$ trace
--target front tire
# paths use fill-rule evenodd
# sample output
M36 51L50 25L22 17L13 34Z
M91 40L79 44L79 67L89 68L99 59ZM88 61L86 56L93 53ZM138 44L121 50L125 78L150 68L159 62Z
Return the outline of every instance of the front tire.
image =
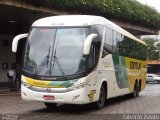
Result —
M57 105L57 103L44 103L46 107L51 108L55 108Z
M99 100L98 101L94 103L96 109L100 109L104 107L106 99L106 91L104 85L102 85L100 91L99 96Z

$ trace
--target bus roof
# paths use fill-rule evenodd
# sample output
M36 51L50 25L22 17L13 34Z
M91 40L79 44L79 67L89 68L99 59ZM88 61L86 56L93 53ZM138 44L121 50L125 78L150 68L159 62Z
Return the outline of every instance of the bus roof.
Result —
M137 38L133 35L125 30L114 23L110 21L103 17L98 16L86 15L63 15L59 16L53 16L40 19L36 21L32 24L32 26L37 27L55 27L53 26L57 27L64 26L64 27L67 26L73 27L74 26L88 26L97 24L104 25L124 35L144 45L146 45L146 43Z

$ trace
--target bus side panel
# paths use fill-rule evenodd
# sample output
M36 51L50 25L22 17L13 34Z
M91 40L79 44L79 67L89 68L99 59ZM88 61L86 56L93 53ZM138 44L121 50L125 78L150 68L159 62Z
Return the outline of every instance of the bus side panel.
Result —
M133 91L135 80L141 80L141 90L143 90L145 88L146 84L146 70L147 72L146 66L146 62L144 61L134 59L121 56L110 54L101 59L98 67L98 71L101 71L101 75L98 75L99 80L106 80L108 85L108 96L106 97L110 98L126 94L130 93L134 92Z
M133 91L134 86L136 79L138 82L141 81L141 90L143 90L145 88L146 84L146 75L147 71L146 66L146 61L143 61L139 60L126 57L116 55L112 55L114 64L116 79L118 86L120 89L127 88L129 88L129 92L132 93Z
M134 92L133 91L135 80L140 81L141 79L141 90L142 90L144 89L146 85L146 81L147 67L146 61L137 60L135 59L125 57L127 58L125 58L127 71L128 75L129 87L130 92Z
M129 93L128 84L128 79L126 79L127 75L127 71L125 70L124 62L125 64L125 59L121 57L124 60L119 59L119 56L115 56L115 55L110 54L106 56L100 60L100 65L99 63L98 69L101 73L101 75L99 75L99 79L102 80L106 80L108 85L107 98L110 98L122 95L127 94ZM124 63L123 64L122 66L119 65L119 61ZM123 65L124 67L122 67ZM123 73L122 71L123 69Z

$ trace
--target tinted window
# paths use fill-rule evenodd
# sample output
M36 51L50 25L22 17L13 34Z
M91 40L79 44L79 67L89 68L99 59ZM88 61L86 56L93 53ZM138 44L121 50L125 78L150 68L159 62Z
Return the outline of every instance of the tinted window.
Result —
M142 60L146 60L147 55L145 54L147 54L146 51L147 47L145 45L141 44L140 43L133 40L125 36L123 37L121 38L123 38L122 41L118 41L117 46L118 44L118 53L121 57L122 56L133 58Z
M96 25L92 26L91 32L94 33L98 34L98 36L93 40L91 48L88 62L88 66L89 68L93 68L97 65L100 53L101 43L102 40L104 27L101 25Z
M105 37L103 50L102 57L104 57L109 54L119 54L121 56L133 58L142 60L146 60L147 58L147 54L146 52L147 46L144 45L136 41L131 39L132 38L127 37L122 34L107 27L106 26Z
M103 49L102 57L104 57L110 53L112 53L112 30L111 29L106 27L105 36L104 44Z

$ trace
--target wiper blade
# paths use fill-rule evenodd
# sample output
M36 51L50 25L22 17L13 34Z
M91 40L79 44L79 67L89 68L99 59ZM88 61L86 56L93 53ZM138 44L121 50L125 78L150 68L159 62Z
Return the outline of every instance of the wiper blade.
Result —
M46 57L47 61L47 68L48 66L49 61L50 55L49 57L50 53L50 48L51 48L50 46L48 53L47 57L46 55L47 59Z
M50 53L50 48L52 47L49 47L48 53L42 61L41 63L36 70L35 73L36 74L38 75L45 67L46 65L46 69L48 67L50 56L49 57Z
M57 62L57 65L59 69L62 74L64 79L67 80L67 76L65 74L59 61L57 57L55 55L53 56L54 60L53 67L54 65L54 63Z

